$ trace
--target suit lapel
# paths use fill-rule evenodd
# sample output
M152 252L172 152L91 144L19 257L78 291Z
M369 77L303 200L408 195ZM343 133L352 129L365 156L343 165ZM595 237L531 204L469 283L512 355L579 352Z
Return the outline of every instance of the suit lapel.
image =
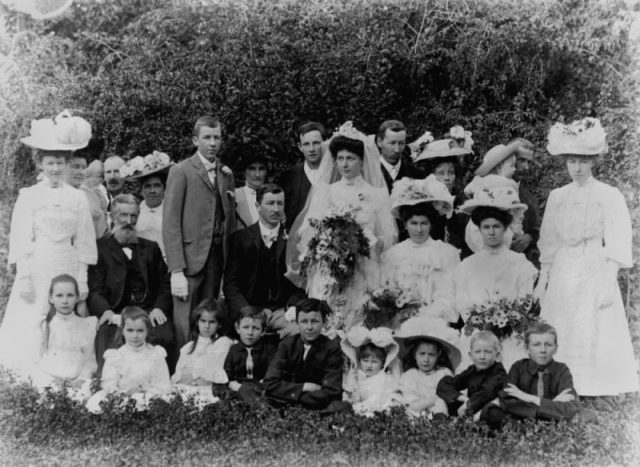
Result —
M387 185L388 190L390 193L393 185L393 180L391 176L388 172L386 168L381 164L381 170L384 178Z
M122 248L115 238L114 236L110 236L106 244L108 251L109 256L118 263L122 264L126 266L127 258Z
M150 289L150 285L148 280L149 276L147 268L147 263L146 258L150 255L146 244L138 241L136 254L138 265L147 289L148 290Z
M202 179L206 185L211 191L215 191L214 187L209 177L208 173L203 164L199 156L196 152L191 158L191 162L194 167L196 172Z

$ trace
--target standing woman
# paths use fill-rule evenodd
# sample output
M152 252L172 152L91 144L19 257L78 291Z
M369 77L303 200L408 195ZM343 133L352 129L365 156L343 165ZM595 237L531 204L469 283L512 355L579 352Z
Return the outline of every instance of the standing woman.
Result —
M240 160L244 175L245 185L235 189L236 210L237 218L237 230L241 230L254 224L258 221L259 216L258 214L256 193L258 189L263 186L266 181L268 173L268 159L264 155L254 153Z
M41 341L41 324L48 310L48 291L52 278L61 274L69 274L77 280L79 287L79 297L82 302L87 296L87 265L96 263L97 255L94 229L86 195L64 182L64 172L67 161L72 155L72 151L85 147L91 136L91 127L87 121L64 111L53 120L45 119L32 121L30 135L20 141L37 150L36 163L42 174L42 180L33 186L21 190L15 205L11 221L9 263L16 264L16 276L0 330L0 364L23 374L29 374L38 358Z
M573 182L550 192L543 220L539 243L542 269L536 295L541 297L541 317L557 328L559 342L557 358L568 365L573 375L575 388L579 395L588 396L612 395L639 390L636 365L623 303L617 281L618 269L632 267L631 221L624 198L619 190L595 179L592 175L593 168L599 156L607 151L606 135L598 119L586 118L568 125L557 123L549 130L547 150L552 155L562 157Z

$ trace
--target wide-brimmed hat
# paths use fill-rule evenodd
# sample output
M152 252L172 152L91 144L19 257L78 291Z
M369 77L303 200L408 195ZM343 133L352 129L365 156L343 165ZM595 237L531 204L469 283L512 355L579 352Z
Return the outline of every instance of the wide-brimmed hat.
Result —
M428 339L439 343L447 352L454 369L461 363L461 353L457 346L459 339L458 332L449 326L444 321L416 316L404 322L396 333L396 337L400 342L403 354L406 354L409 346L418 339Z
M428 144L415 160L415 162L426 161L434 161L437 159L451 157L459 157L473 153L472 149L468 147L461 147L456 144L455 140L451 138L436 140Z
M437 203L433 206L441 213L451 218L455 196L451 195L445 185L436 179L435 175L431 174L426 179L420 180L407 178L403 178L394 183L391 195L392 209L392 215L397 218L401 218L400 211L403 206L411 206L426 203Z
M507 145L501 144L495 146L488 151L485 155L482 163L476 170L475 174L482 177L487 175L498 165L511 156L523 157L533 161L533 151L531 143L523 139L517 139Z
M52 151L74 151L83 148L87 146L92 135L92 131L91 126L88 121L83 118L71 115L70 111L64 110L53 119L47 118L44 119L32 120L30 130L29 136L21 138L21 142L30 147L41 150Z
M547 151L552 155L569 155L596 156L607 153L608 147L606 141L606 134L598 119L588 117L581 120L575 121L570 124L556 123L549 129Z
M483 177L476 176L469 185L465 188L465 194L471 194L473 197L461 205L459 210L470 215L477 207L492 207L510 212L513 216L522 213L527 210L527 205L520 202L518 186L515 181L499 175L490 174Z
M249 154L244 154L239 158L237 162L237 166L240 170L244 171L250 165L254 163L260 162L264 163L268 167L269 163L274 161L273 157L257 152L250 152Z
M174 164L166 153L156 151L152 151L154 152L143 157L139 156L133 158L126 162L120 169L120 176L129 180L141 180L152 175L162 177L166 177L171 166Z
M383 327L375 328L370 330L362 326L353 326L346 334L340 343L343 352L353 365L357 367L358 363L357 352L358 348L369 343L384 349L386 354L383 370L387 368L399 354L400 346L393 336L392 331L388 328Z

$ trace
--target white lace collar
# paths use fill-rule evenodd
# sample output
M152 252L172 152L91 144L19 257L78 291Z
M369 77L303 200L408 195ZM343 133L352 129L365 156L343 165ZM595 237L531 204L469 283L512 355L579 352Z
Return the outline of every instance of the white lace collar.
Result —
M338 183L344 186L361 186L365 184L365 182L362 175L361 174L351 179L347 179L343 177L336 183Z

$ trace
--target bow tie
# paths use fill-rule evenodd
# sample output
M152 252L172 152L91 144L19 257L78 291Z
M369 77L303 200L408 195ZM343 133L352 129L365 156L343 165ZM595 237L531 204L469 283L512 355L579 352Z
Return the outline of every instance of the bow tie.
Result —
M216 170L216 165L214 164L212 165L210 165L207 169L208 172L215 172Z
M267 234L263 234L262 236L265 243L269 244L274 242L277 238L277 233L271 233Z

